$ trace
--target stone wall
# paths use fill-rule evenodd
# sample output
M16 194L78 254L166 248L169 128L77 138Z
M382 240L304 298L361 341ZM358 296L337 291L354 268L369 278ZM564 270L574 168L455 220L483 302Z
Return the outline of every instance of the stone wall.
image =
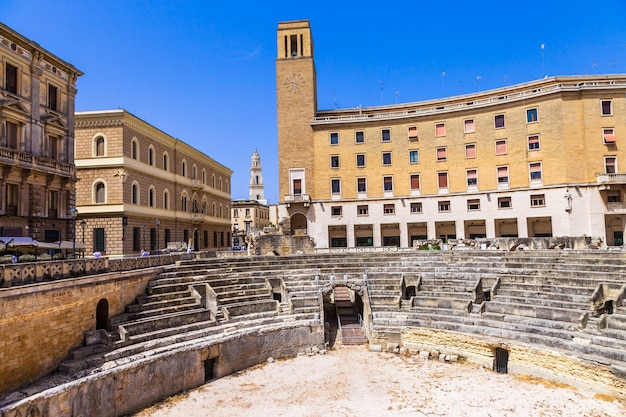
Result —
M303 254L310 254L314 252L314 244L312 239L308 236L275 235L260 235L258 241L254 255L261 255L274 254L278 255Z

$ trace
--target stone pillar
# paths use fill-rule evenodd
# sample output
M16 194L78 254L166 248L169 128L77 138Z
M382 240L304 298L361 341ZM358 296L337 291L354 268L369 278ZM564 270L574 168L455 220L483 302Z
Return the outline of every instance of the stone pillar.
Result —
M495 222L493 218L485 218L485 226L486 238L495 238Z
M427 235L429 240L433 240L438 238L436 234L436 225L434 220L431 220L427 222Z
M527 238L528 236L528 229L527 218L525 217L518 217L517 220L518 237L521 238Z
M356 246L355 236L354 229L354 224L347 224L346 227L346 235L347 247L351 248Z
M408 247L412 246L412 242L409 242L408 229L407 223L401 223L403 222L399 223L400 237L400 247Z
M66 138L67 145L66 162L70 164L74 164L75 157L74 152L74 148L75 134L74 130L75 122L75 99L77 92L75 85L77 77L75 73L70 73L70 81L67 87L67 93L68 97L67 102L67 134Z
M381 224L379 223L374 223L372 226L372 231L373 245L374 247L378 247L382 246L381 231Z
M466 238L465 233L465 224L463 220L457 220L459 221L455 221L455 232L457 239L464 239Z
M43 151L42 142L43 141L41 125L41 114L39 96L40 98L40 78L43 72L39 67L40 57L40 52L36 51L33 56L33 61L31 67L31 93L30 97L31 105L31 122L30 137L26 139L26 147L25 151L33 153L34 155L41 156Z

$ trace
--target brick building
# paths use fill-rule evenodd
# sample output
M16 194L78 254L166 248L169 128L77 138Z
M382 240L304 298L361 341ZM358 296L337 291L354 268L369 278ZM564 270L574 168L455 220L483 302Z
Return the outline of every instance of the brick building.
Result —
M278 56L276 62L280 204L278 218L290 217L292 230L306 230L319 247L394 246L407 247L417 240L492 237L590 236L602 238L608 245L621 245L626 227L626 175L619 170L626 165L626 150L620 143L626 131L626 74L552 77L497 89L441 99L383 106L329 110L317 110L315 68L311 32L308 20L279 23L277 34Z
M8 27L0 23L0 124L0 236L22 236L50 242L72 239L76 175L74 163L74 112L77 78L84 74L74 67Z
M191 243L194 250L212 250L228 247L230 243L230 186L232 171L186 143L167 134L124 110L76 112L76 169L80 181L77 186L78 230L76 239L86 244L87 251L98 250L107 255L136 255L143 249L152 252L166 248L170 242Z

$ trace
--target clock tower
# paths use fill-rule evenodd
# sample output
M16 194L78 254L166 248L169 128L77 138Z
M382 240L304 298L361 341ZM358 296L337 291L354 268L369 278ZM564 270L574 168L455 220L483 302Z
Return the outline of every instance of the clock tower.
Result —
M313 134L311 125L316 113L316 80L313 56L313 43L308 19L278 23L277 35L276 83L277 97L277 116L279 167L279 202L288 204L290 215L296 210L302 212L305 216L309 206L310 196L313 192Z

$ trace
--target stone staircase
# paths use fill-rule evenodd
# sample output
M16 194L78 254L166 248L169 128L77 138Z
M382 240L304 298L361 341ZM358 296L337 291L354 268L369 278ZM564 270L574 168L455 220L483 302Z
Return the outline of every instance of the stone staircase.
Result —
M350 290L344 286L336 286L334 289L334 297L336 312L341 333L341 340L343 345L361 345L367 343L368 341L363 332L356 307L350 296Z

